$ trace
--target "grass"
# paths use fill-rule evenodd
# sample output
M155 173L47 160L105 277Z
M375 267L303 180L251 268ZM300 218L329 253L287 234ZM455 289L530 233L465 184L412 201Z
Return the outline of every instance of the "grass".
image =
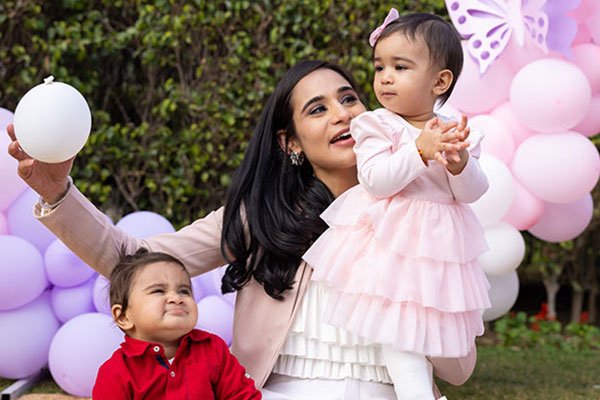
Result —
M569 352L547 347L542 349L515 349L492 346L480 346L478 364L473 376L464 386L454 387L440 382L441 391L451 400L474 399L498 400L502 399L521 400L539 400L550 399L555 400L600 399L600 351ZM40 382L31 392L35 393L64 393L50 378ZM10 385L13 381L0 379L0 390Z

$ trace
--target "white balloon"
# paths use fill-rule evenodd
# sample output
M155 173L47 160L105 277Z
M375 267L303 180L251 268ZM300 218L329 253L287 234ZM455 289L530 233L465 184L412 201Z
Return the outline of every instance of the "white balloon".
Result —
M481 222L483 226L490 226L500 221L501 219L509 210L513 200L515 189L513 178L509 169L506 165L496 158L488 154L482 154L479 160L481 167L487 176L489 183L489 188L483 196L470 205Z
M504 222L500 222L496 224L485 228L485 237L489 247L489 250L478 257L480 263L484 271L488 276L492 275L496 276L503 275L516 270L524 258L525 252L525 242L520 232L511 225Z
M483 321L491 321L499 318L508 312L512 307L516 301L519 291L519 282L517 272L513 271L501 276L487 276L490 284L489 296L492 306L484 311L483 316Z
M36 86L28 91L19 102L14 113L14 124L15 134L22 148L34 159L50 163L57 163L65 161L73 157L82 149L88 138L91 128L91 114L88 104L79 91L67 84L53 81L54 77L51 76L45 79L44 83Z

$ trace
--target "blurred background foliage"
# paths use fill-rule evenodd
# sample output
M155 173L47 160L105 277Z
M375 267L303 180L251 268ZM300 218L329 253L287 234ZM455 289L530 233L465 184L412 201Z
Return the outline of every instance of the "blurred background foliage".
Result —
M232 171L239 165L248 139L265 101L286 69L301 59L322 59L340 63L354 74L369 109L377 106L371 88L372 67L367 36L384 18L391 5L404 11L425 11L447 16L444 0L344 1L322 0L283 1L207 0L94 0L3 0L0 4L0 106L13 111L21 96L51 73L59 81L71 84L85 95L93 112L93 130L88 143L76 159L73 175L78 187L115 220L132 211L148 209L161 214L180 227L222 205ZM557 244L542 242L525 233L528 251L521 269L521 307L537 310L542 302L550 301L550 317L556 318L561 287L568 298L564 305L564 319L579 323L583 311L590 322L597 321L597 304L600 274L600 198L598 186L594 191L594 219L586 231L574 241ZM528 281L537 283L537 292L522 292ZM593 140L599 146L597 135Z

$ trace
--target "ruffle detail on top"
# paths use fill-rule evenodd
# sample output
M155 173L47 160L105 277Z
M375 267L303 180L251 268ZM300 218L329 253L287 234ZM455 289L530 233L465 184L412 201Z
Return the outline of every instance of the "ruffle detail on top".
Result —
M296 317L276 363L273 372L290 376L306 378L344 379L348 378L385 383L391 383L391 379L388 374L382 360L381 347L345 330L323 323L321 318L325 309L330 290L311 281L304 297L302 305Z

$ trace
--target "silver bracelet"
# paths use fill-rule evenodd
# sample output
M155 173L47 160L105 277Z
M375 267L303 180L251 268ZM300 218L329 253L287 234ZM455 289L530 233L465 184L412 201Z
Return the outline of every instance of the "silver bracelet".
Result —
M71 176L67 176L67 189L62 197L58 200L52 204L47 202L40 196L38 203L41 209L41 215L45 215L60 205L66 198L70 190L73 183Z

